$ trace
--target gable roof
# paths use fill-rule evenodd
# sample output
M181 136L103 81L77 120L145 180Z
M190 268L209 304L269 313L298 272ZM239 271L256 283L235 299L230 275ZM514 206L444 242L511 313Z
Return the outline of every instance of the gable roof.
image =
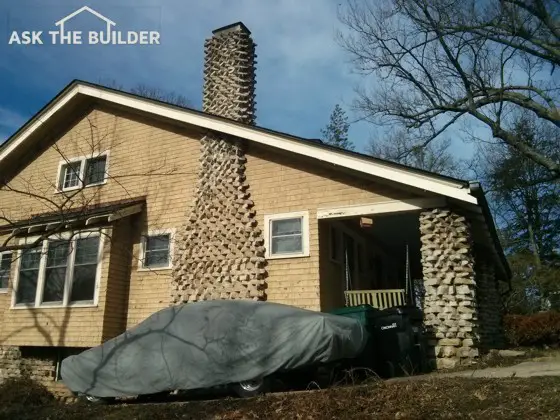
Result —
M469 191L469 182L390 162L355 152L348 151L299 137L255 126L251 126L232 120L188 108L173 105L159 101L81 81L74 81L69 85L5 142L0 148L0 166L14 150L26 144L34 132L52 116L63 108L76 97L83 96L131 108L151 114L244 139L322 161L377 177L476 205L478 201Z
M510 270L497 236L495 226L480 184L441 175L359 153L342 149L324 144L315 140L307 139L260 127L247 125L236 121L189 108L174 105L75 79L14 134L0 147L0 168L14 151L24 147L29 147L33 141L33 133L43 126L49 119L80 98L109 103L189 125L195 126L268 146L358 172L453 199L472 209L478 209L478 213L482 213L487 228L506 275L510 276Z

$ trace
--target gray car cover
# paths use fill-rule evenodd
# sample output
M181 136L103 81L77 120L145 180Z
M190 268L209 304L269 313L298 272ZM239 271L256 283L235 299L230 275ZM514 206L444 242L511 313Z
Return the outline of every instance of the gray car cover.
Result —
M127 332L99 346L63 360L61 366L62 381L74 392L100 397L117 397L143 395L166 391L206 388L264 377L278 371L290 370L309 365L356 357L366 345L367 333L358 321L350 318L305 310L285 305L264 302L219 300L185 304L161 310Z

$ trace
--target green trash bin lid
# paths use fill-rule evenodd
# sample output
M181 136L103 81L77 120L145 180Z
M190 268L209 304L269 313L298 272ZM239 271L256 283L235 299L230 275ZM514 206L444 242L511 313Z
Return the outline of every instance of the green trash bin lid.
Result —
M354 318L361 322L365 326L371 326L375 317L379 310L370 305L362 305L350 307L344 307L335 309L329 312L330 313L336 315Z
M331 311L329 312L332 314L341 315L345 315L358 313L369 312L373 312L378 311L377 309L370 305L365 304L363 305L355 306L338 308Z

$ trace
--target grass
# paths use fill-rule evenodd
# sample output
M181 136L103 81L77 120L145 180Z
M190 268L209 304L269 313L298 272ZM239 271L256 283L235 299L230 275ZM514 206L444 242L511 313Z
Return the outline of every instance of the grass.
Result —
M107 406L95 406L79 403L65 405L43 397L40 404L23 403L15 399L9 402L11 389L0 386L0 395L4 395L3 403L0 407L0 419L98 419L117 420L168 419L227 420L278 419L324 420L335 419L475 419L479 418L506 419L530 418L550 419L557 418L560 411L560 378L546 377L542 378L482 379L448 378L433 378L425 380L388 383L380 381L366 385L333 388L324 390L269 395L245 400L228 398L209 401L195 401L179 403L135 404L126 404Z

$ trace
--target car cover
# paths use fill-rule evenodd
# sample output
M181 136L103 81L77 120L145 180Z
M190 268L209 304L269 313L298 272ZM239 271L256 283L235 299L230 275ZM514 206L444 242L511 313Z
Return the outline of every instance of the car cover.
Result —
M366 345L367 333L360 323L355 319L266 302L217 300L178 305L157 312L133 328L99 346L62 360L61 379L72 392L99 397L119 397L152 394L165 391L207 388L265 377L273 373L357 356Z

